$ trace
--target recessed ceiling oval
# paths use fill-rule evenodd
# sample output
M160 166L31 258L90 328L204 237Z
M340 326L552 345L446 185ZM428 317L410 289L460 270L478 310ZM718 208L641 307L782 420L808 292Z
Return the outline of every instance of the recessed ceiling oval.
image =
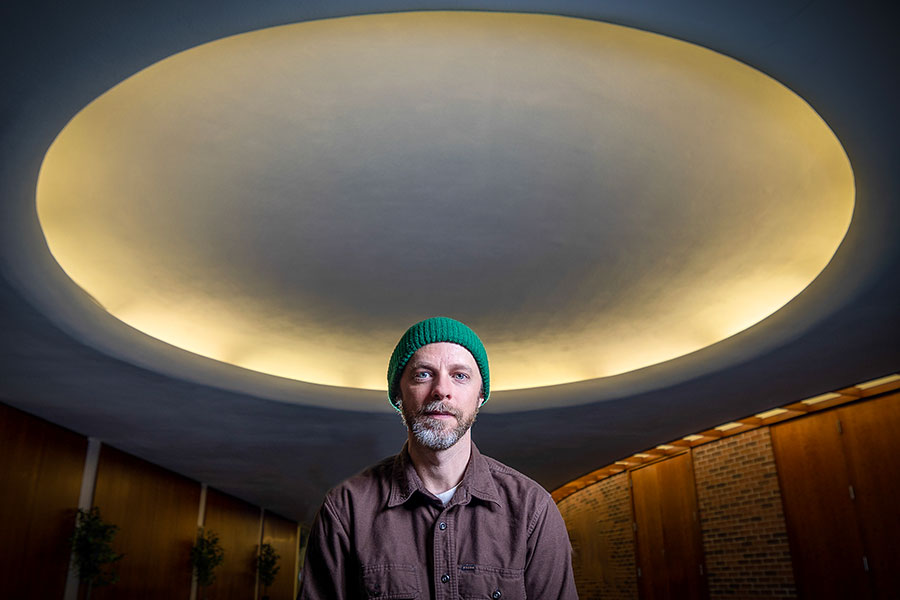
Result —
M546 15L469 12L424 12L359 16L281 26L218 40L172 56L130 77L88 105L63 129L46 154L37 184L37 213L51 252L67 275L115 317L148 335L189 351L244 368L312 383L383 390L387 356L405 327L419 318L442 313L466 320L482 335L491 356L493 389L520 389L606 377L679 357L734 335L774 313L802 291L826 266L847 232L854 208L854 181L849 161L833 132L806 102L764 73L715 52L663 36L599 22Z

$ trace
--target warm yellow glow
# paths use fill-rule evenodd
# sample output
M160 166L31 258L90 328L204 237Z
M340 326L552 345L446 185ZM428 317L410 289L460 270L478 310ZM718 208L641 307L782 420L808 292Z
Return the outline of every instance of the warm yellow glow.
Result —
M743 423L733 422L729 422L731 423L724 424L716 427L715 429L722 432L728 431L732 429L738 428L743 426Z
M552 496L557 503L567 496L616 472L611 465L593 472L599 473L605 470L610 471L603 477L585 476L569 482L552 492ZM801 417L809 413L802 411L795 411L784 408L776 408L754 415L761 420L787 413L793 413L787 419ZM853 386L862 390L900 381L900 375L891 375ZM832 392L801 401L813 405L828 400L840 398L852 402L853 398L836 392ZM771 424L731 422L715 428L724 431L743 426L750 430L762 427L767 427ZM716 436L706 436L698 434L693 434L681 438L689 442L694 442L705 439L705 443L715 442ZM655 447L662 450L671 450L677 447L667 444L663 444ZM637 466L641 463L629 463L625 461L618 461L614 465ZM810 408L810 413L820 410L827 410L829 406ZM647 457L652 456L645 453L635 453L634 457Z
M822 402L842 397L840 393L826 393L821 395L800 401L804 404L809 405L813 405Z
M765 412L759 413L754 416L761 419L765 419L783 414L789 411L785 409L780 408L776 408Z
M654 456L649 454L643 453L636 453L634 456L638 458L651 458Z
M862 390L868 389L889 383L900 380L900 374L894 374L880 378L856 385L856 387Z
M254 371L313 383L384 390L386 360L405 325L429 314L488 314L474 325L489 348L493 390L539 387L612 376L683 356L737 334L778 310L808 286L830 261L851 223L855 190L850 163L832 131L807 103L773 79L737 61L689 43L606 23L546 15L474 12L425 12L382 14L301 23L238 35L185 51L135 74L87 106L64 128L47 152L37 184L37 213L51 252L68 276L120 321L179 348ZM439 236L424 215L444 214Z

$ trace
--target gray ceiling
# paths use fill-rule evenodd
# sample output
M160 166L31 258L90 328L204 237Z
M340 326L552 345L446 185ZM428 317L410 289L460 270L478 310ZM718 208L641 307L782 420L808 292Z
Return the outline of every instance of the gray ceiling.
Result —
M62 128L88 103L120 81L167 56L226 36L277 25L353 14L447 8L437 3L339 2L299 5L283 1L262 4L161 2L128 11L109 1L71 7L31 5L3 10L4 90L0 99L0 171L2 251L0 400L133 453L292 518L310 520L326 488L378 458L397 451L405 435L397 417L385 409L379 392L308 384L242 370L179 350L139 333L111 317L65 275L49 253L35 210L35 188L44 154ZM491 2L452 7L579 16L665 34L713 49L767 73L805 99L831 127L847 153L856 179L856 204L849 232L828 267L806 290L773 315L742 333L683 357L613 377L549 387L499 392L479 418L474 437L482 450L534 477L549 489L632 452L771 407L895 372L900 368L898 292L900 253L897 157L897 45L884 9L825 2L681 3L653 2ZM491 304L468 303L458 316L489 329L513 331L530 317L527 311L499 317L505 305L494 296ZM366 311L356 309L387 329L425 315ZM356 306L376 305L377 286L360 284ZM513 273L529 260L526 252L504 256L504 267ZM549 272L533 284L543 292L560 284ZM641 268L637 257L624 270Z

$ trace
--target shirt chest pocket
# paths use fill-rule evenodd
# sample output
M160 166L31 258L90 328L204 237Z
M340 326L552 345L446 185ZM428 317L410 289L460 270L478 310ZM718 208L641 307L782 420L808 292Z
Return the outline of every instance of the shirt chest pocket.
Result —
M459 566L459 589L460 597L465 600L524 600L526 596L524 581L524 570L504 569L489 566L469 564Z
M362 583L366 598L386 600L410 600L419 598L419 584L417 570L415 565L396 564L377 564L362 566Z

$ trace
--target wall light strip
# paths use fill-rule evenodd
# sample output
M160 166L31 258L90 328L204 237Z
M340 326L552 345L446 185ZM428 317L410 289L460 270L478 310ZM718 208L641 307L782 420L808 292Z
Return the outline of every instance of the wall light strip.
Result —
M881 378L869 381L864 383L858 384L855 387L862 390L868 389L896 381L900 381L900 374L895 374L887 376Z
M835 393L827 393L817 396L800 401L806 405L812 405L829 400L840 398L842 394Z
M744 426L744 423L735 422L731 422L715 427L716 430L723 432Z
M779 415L789 412L788 410L781 408L777 408L761 413L756 414L755 417L761 419L765 419Z
M840 388L847 393L829 392L800 401L804 405L811 408L805 410L792 403L786 404L790 408L778 407L753 415L761 421L790 413L778 421L779 423L814 412L832 407L883 395L892 391L900 390L900 374L893 374L848 387L864 392L858 395L853 393L847 388ZM652 458L664 459L665 455L658 455L642 452L632 455L635 460L619 460L563 485L552 492L553 501L558 502L588 486L607 478L647 464L643 459ZM655 449L665 451L679 450L686 451L691 448L760 427L769 427L770 423L755 422L745 423L734 421L715 427L723 436L692 434L670 443L656 445ZM882 386L888 386L870 393L865 393L868 389L878 388ZM838 402L823 404L831 400L839 400Z

